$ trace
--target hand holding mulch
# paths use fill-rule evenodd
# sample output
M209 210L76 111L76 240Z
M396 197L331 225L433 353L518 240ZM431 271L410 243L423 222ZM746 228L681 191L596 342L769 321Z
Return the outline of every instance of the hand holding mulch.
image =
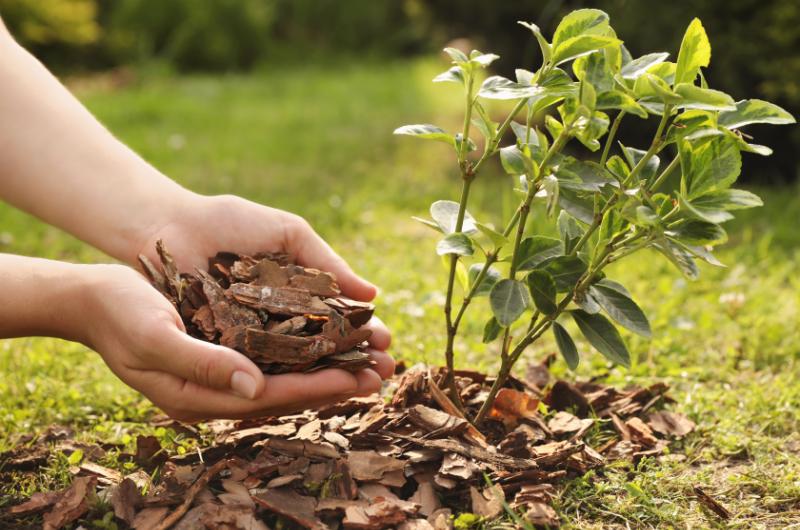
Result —
M234 349L248 356L266 373L311 372L325 368L339 368L354 372L373 366L375 363L364 349L372 331L362 328L373 315L375 306L343 297L334 277L328 273L295 265L286 254L263 254L251 256L222 252L210 259L208 272L198 270L191 274L180 274L162 240L156 246L161 263L159 268L143 255L138 257L151 283L177 308L189 335Z

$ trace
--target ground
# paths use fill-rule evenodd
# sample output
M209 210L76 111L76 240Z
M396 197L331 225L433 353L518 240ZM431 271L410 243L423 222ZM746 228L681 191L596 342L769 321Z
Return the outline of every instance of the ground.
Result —
M71 83L81 99L122 139L175 180L201 193L233 193L304 215L360 273L381 286L377 312L394 331L393 354L407 363L441 361L444 270L433 252L434 234L409 218L424 213L432 199L456 199L458 184L448 147L391 136L393 128L406 123L429 122L455 127L461 99L453 88L428 83L443 65L433 59L361 65L329 64L268 70L246 77L199 77L145 76L121 88L108 79L78 80ZM799 188L760 189L756 175L748 186L764 196L767 207L746 213L728 227L732 238L719 255L728 268L703 267L701 280L686 283L670 265L654 254L640 254L610 272L627 284L651 318L656 338L649 342L626 335L635 360L632 370L614 369L607 376L616 384L664 381L672 385L676 406L697 422L700 428L679 447L681 455L606 470L603 477L584 477L569 484L556 504L567 528L644 527L716 527L719 522L697 504L690 487L698 483L734 513L729 528L800 527L800 385L797 375L800 356L800 281L797 274L800 244L796 223L800 204ZM153 432L177 451L192 450L192 443L169 430L149 428L145 422L155 411L150 403L118 381L95 354L76 344L37 338L0 341L0 452L14 445L22 436L55 423L72 426L80 439L130 443L136 434ZM70 237L0 204L0 251L78 261L100 261L108 258ZM68 478L66 457L55 457L36 476L0 484L0 508L34 491L61 487ZM479 180L473 212L482 219L500 221L499 213L511 209L510 183L496 171ZM477 314L466 325L476 339L457 342L459 365L471 368L495 367L496 350L479 342L485 306L479 302ZM553 369L563 376L585 377L609 370L602 358L581 343L582 363L577 375L570 375L560 360ZM531 361L555 349L549 338L526 354ZM123 467L111 455L105 465Z

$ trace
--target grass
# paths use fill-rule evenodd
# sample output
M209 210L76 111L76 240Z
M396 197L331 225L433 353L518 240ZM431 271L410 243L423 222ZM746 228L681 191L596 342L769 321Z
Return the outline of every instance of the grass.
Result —
M382 287L378 313L394 331L393 354L407 362L439 362L443 343L441 312L444 272L432 250L434 235L409 217L423 214L431 200L456 197L458 184L447 146L391 137L391 129L404 123L429 122L456 128L461 99L454 88L430 85L429 79L443 67L433 60L383 64L307 66L244 77L143 78L129 87L113 89L103 82L74 83L78 95L117 135L176 180L203 193L233 193L305 215L359 271ZM717 527L718 521L700 508L689 491L697 483L735 513L730 528L782 528L800 525L800 382L797 377L800 354L800 280L797 275L800 247L795 214L800 208L800 193L795 189L759 190L768 206L745 214L730 226L731 242L719 253L727 269L703 268L701 280L687 284L671 266L654 255L638 255L609 273L629 286L651 318L656 336L650 343L627 335L636 360L632 370L610 370L609 381L619 384L665 381L672 386L677 408L693 417L700 430L683 442L678 455L633 465L614 465L601 476L586 476L570 483L556 503L567 528L648 527ZM144 422L154 411L147 401L115 379L96 354L76 345L51 339L34 338L0 341L0 451L16 445L21 437L56 423L71 426L80 440L130 444L137 433L154 433L176 451L192 450L192 443L168 429L148 427ZM4 205L0 205L0 251L79 261L99 261L107 258L80 242ZM60 487L69 478L67 459L55 456L43 470L0 483L0 508L35 490ZM475 215L496 222L513 201L505 178L490 174L477 182ZM483 369L495 367L496 350L469 338L457 343L460 366ZM608 370L601 357L579 343L583 358L580 377ZM478 338L486 313L484 302L465 327ZM555 348L549 337L526 354L532 361ZM112 450L103 463L125 469ZM554 370L570 377L562 362Z

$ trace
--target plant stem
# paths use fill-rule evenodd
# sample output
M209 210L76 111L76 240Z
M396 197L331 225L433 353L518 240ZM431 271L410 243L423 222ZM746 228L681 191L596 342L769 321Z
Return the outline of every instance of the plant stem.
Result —
M679 156L676 156L670 163L652 183L652 184L646 188L650 192L655 192L663 183L672 171L679 165L680 161Z
M605 165L609 155L611 146L614 140L621 122L626 113L623 109L617 115L610 129L604 148L601 158L600 163L601 167L605 167Z
M505 383L514 365L526 348L540 337L564 311L576 294L587 287L598 273L612 260L612 254L617 244L609 243L604 250L597 258L597 263L590 266L575 286L562 300L553 314L547 316L537 324L531 326L525 336L521 339L510 353L506 354L506 345L504 344L500 371L487 397L474 420L474 425L480 425L491 408L497 394ZM667 122L671 114L671 106L666 106L662 117L649 149L632 170L622 185L626 185L636 177L643 169L651 158L659 151L663 142L662 135ZM602 209L595 217L592 223L573 249L570 255L576 255L587 242L600 225L604 216L617 201L619 194L610 198ZM617 243L622 246L639 238L641 234L636 234Z

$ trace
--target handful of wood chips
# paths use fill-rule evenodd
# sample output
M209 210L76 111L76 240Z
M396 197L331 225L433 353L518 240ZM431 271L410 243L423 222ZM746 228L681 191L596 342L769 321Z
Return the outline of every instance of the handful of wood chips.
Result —
M194 337L235 349L251 358L265 373L310 372L325 368L338 368L355 372L375 364L364 348L372 332L361 327L372 318L375 306L343 297L333 274L296 265L287 254L265 253L252 256L221 252L209 259L208 272L199 269L189 274L180 272L162 240L156 244L160 268L142 254L138 258L149 280L177 309L189 334Z

